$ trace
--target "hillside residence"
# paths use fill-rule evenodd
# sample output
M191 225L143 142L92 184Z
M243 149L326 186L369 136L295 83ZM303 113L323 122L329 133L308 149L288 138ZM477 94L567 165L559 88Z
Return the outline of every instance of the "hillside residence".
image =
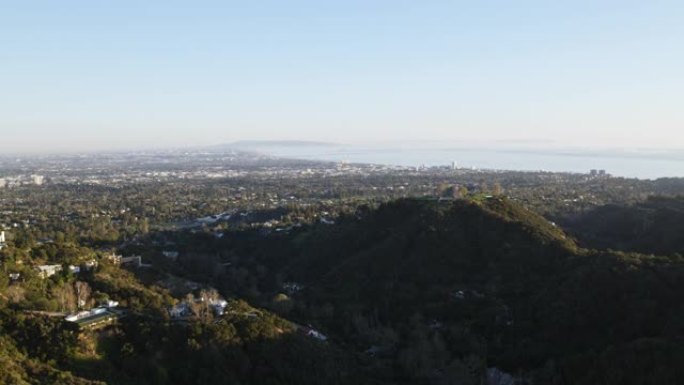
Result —
M162 251L162 254L166 257L174 260L178 258L179 254L179 252L177 251Z
M52 276L59 272L63 269L62 265L40 265L36 267L39 272L39 276L44 279Z
M119 306L119 301L107 300L103 302L102 302L100 306L98 307L110 308L114 308Z
M188 304L184 302L182 302L168 309L171 318L180 318L189 317L192 313Z
M142 261L141 256L131 256L129 257L121 257L120 260L120 264L123 265L128 265L136 267L140 267L142 265Z
M120 318L121 314L112 308L98 307L100 308L94 308L88 311L84 311L69 315L70 316L65 317L65 321L75 323L81 328L92 328L110 323Z
M323 334L309 326L305 327L302 327L301 330L304 334L310 337L317 339L321 341L327 341L328 337Z
M210 305L211 305L214 311L214 312L217 316L221 316L225 313L225 309L228 305L227 301L226 301L222 299L217 299L219 300L214 300L210 301Z
M122 256L120 255L114 254L110 254L105 257L105 259L115 264L120 264L121 262Z
M194 315L190 304L185 301L183 301L168 309L171 318L182 318L191 317ZM222 316L225 312L225 310L228 305L228 301L218 298L220 299L215 299L209 300L209 304L213 311L216 316ZM202 298L198 298L194 300L197 303L202 303L206 301Z
M98 262L94 259L90 259L92 260L87 261L83 264L83 268L87 271L91 271L92 270L98 266Z

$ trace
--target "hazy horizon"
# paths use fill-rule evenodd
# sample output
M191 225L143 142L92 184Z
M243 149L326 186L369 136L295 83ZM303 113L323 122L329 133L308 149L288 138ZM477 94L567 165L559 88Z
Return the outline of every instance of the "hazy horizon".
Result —
M184 2L82 1L5 3L0 11L0 85L0 154L39 154L156 149L202 146L245 140L309 140L352 144L420 141L486 143L537 143L554 148L684 149L684 111L681 107L684 69L684 4L675 1L637 2L607 1L550 2L532 1L521 5L503 1L464 2L354 1L320 3L313 1L241 3L217 1Z
M170 144L157 143L106 147L89 146L85 148L66 148L56 147L19 150L0 151L0 156L20 157L49 156L65 156L127 153L166 152L183 151L196 152L233 149L260 152L267 155L280 156L275 152L269 152L269 148L305 148L309 147L322 148L327 147L352 149L356 148L386 150L405 150L448 149L488 151L493 152L513 152L517 151L530 153L567 154L580 155L585 154L599 154L607 156L645 156L654 155L678 158L684 157L684 146L673 145L669 146L635 146L584 144L569 144L557 141L545 140L530 141L518 140L438 140L337 141L297 139L246 139L200 143Z

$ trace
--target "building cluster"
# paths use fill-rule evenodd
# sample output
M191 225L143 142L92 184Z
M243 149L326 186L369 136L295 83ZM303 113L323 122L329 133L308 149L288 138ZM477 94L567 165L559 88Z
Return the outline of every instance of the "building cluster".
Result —
M223 316L228 305L227 301L221 298L212 298L206 299L201 297L199 298L193 298L192 301L183 301L168 309L170 317L174 319L179 319L195 317L197 315L194 309L195 305L201 305L206 304L213 312L215 316Z
M7 176L0 178L0 188L8 188L21 186L32 185L41 186L47 181L44 175L31 174L29 175Z
M19 169L22 174L0 178L0 188L30 185L41 185L48 182L54 184L81 184L100 185L116 187L139 183L186 181L206 179L229 179L249 177L265 179L279 178L308 179L320 177L384 175L414 169L406 167L366 164L352 164L345 162L326 162L302 161L264 157L247 154L213 154L191 153L146 154L134 153L126 156L117 155L115 158L105 154L94 156L79 156L55 159L47 158L5 160L5 166ZM159 168L160 164L174 164L174 167ZM3 165L3 160L0 156L0 170Z
M36 266L39 276L44 279L48 278L55 275L63 270L63 265L57 264L51 264L47 265L40 265ZM71 274L78 274L84 271L89 271L93 269L98 266L98 262L94 259L87 261L78 266L72 265L66 266Z

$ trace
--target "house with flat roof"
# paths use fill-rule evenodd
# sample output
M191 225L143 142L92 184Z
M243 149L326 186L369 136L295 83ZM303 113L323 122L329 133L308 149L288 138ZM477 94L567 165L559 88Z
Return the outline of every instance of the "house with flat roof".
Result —
M53 265L41 265L37 266L37 269L40 277L45 279L54 275L61 271L63 269L62 265L55 264Z
M111 307L100 307L98 308L94 308L88 311L84 311L69 315L70 316L65 317L65 321L75 323L81 329L89 328L91 329L109 324L121 318L123 314L122 312Z

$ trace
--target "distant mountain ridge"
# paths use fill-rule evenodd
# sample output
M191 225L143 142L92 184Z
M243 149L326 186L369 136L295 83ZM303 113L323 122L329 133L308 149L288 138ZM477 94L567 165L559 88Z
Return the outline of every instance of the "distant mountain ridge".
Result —
M341 146L337 143L317 141L295 140L243 140L225 144L223 146L235 148L252 148L275 147L332 147Z

